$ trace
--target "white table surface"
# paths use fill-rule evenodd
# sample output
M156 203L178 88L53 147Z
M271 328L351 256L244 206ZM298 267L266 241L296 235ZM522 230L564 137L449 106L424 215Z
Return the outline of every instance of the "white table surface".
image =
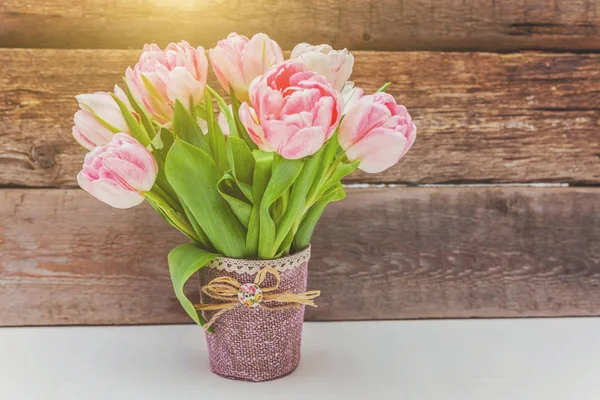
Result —
M456 320L424 321L305 323L302 363L294 373L280 380L257 384L226 380L210 373L203 333L199 328L191 325L122 327L0 328L0 400L92 400L265 399L323 399L490 400L502 399L519 400L600 400L600 319L586 319Z

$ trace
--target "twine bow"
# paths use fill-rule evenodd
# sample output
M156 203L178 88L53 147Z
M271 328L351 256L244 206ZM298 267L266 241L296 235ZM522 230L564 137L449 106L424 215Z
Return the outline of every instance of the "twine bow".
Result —
M253 301L255 302L251 305L243 303L239 296L242 290L243 285L234 279L227 276L215 278L202 288L202 292L213 299L224 301L226 303L208 304L197 304L193 306L200 311L218 310L203 327L206 331L224 313L241 305L252 306L260 306L269 310L277 310L293 308L298 308L304 305L316 307L313 299L320 295L320 290L309 291L301 293L292 293L288 291L279 293L271 293L277 290L281 282L280 274L277 270L271 267L265 267L258 272L254 281L254 285L258 292ZM275 277L276 281L275 285L271 287L260 287L269 273ZM273 303L271 302L286 303L290 303L280 306L270 306L264 303Z

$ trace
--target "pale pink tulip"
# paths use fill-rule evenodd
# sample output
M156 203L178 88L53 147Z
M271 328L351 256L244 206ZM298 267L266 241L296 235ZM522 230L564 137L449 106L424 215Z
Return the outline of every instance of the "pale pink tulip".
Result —
M318 151L333 134L341 118L343 102L339 93L335 91L323 76L309 70L302 62L288 61L270 69L261 77L252 82L249 91L253 109L246 102L240 107L239 115L251 138L261 150L278 153L288 159L297 159L311 155Z
M326 77L336 91L342 91L352 72L354 61L354 57L347 49L339 50L335 50L330 46L325 44L314 46L307 43L299 43L293 50L290 59L302 61L309 69Z
M74 125L72 129L72 134L76 141L88 150L91 150L97 146L102 146L109 142L113 136L113 132L102 123L88 110L83 109L77 111L74 116Z
M359 168L364 171L370 173L380 172L396 164L405 153L410 149L416 138L416 127L405 107L397 104L393 96L385 93L363 96L343 119L339 129L338 138L340 144L350 161L361 160Z
M77 179L80 186L99 200L115 208L129 208L140 204L144 199L144 193L150 190L155 182L158 171L158 165L150 152L132 137L124 133L117 133L112 138L110 142L89 152L85 157L82 171L78 174Z
M159 123L167 123L172 119L174 105L177 99L186 107L190 108L190 102L199 103L203 99L206 88L208 68L208 63L203 47L193 48L185 41L177 43L170 43L163 52L156 44L146 44L138 62L133 68L129 67L126 72L126 79L132 94Z
M265 34L259 32L250 39L232 32L227 38L218 42L216 47L209 50L211 63L220 84L228 93L233 90L237 98L243 101L248 100L248 88L253 79L264 73L271 67L284 61L282 50L279 45Z
M350 109L362 98L364 94L364 90L360 88L354 86L354 82L347 82L343 89L341 93L344 103L343 115L347 114Z
M129 129L124 117L117 103L109 93L105 92L97 92L92 94L82 94L75 96L81 109L86 110L90 112L106 125L114 129L113 131L129 132Z
M94 147L106 144L112 137L115 131L120 131L129 133L129 129L123 115L116 102L109 93L103 92L98 92L91 94L83 94L76 96L78 102L81 109L75 113L72 131L73 137L84 147L89 150L93 149ZM118 86L115 85L115 94L125 96ZM129 101L125 104L129 106Z

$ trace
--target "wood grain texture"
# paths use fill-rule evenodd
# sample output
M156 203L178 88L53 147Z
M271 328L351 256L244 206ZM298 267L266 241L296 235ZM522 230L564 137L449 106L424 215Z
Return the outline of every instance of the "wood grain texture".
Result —
M179 0L176 5L170 0L63 0L59 1L37 0L4 0L0 5L0 46L32 48L120 48L139 47L146 42L166 43L186 39L194 44L210 47L233 31L248 35L264 31L279 42L285 50L300 42L326 43L355 50L461 50L510 51L527 49L578 50L600 50L600 17L598 0L379 0L285 0L256 0L251 2L224 0Z
M350 189L348 199L330 206L317 228L310 271L309 288L322 290L318 308L308 310L307 319L314 320L493 317L582 316L600 316L600 188L506 188L404 188ZM111 209L80 190L34 189L3 189L0 196L0 325L115 324L175 323L188 321L173 294L166 263L167 251L184 240L145 205L126 211Z
M353 80L369 92L376 90L383 82L393 81L389 91L410 109L419 129L416 144L399 165L383 173L372 175L357 172L347 182L458 183L566 182L580 184L600 183L600 54L554 54L528 53L504 55L487 53L375 52L357 52ZM81 167L84 151L71 137L72 115L77 110L74 94L112 89L127 66L135 62L139 51L42 50L5 50L0 53L0 185L30 187L76 186L75 177Z

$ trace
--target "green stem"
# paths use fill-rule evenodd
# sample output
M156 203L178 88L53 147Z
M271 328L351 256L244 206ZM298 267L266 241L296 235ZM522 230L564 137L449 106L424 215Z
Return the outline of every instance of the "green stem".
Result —
M333 175L338 165L343 162L347 161L347 158L345 152L343 152L335 158L333 162L327 171L319 180L315 188L315 189L307 200L302 211L298 215L293 224L292 229L293 235L295 236L299 227L301 223L308 211L318 200L322 189L324 185L328 182L329 178ZM284 250L285 251L289 252L291 246Z
M339 164L347 160L346 154L343 153L336 157L326 173L322 176L317 185L316 189L312 195L307 201L305 205L303 213L300 215L303 217L310 207L318 200L318 196L323 186L329 179L333 174Z
M171 207L167 200L166 200L157 193L155 188L153 191L144 192L144 196L162 210L164 214L174 226L191 239L196 243L200 244L201 242L189 223L183 219L180 214ZM172 210L175 212L168 212Z

